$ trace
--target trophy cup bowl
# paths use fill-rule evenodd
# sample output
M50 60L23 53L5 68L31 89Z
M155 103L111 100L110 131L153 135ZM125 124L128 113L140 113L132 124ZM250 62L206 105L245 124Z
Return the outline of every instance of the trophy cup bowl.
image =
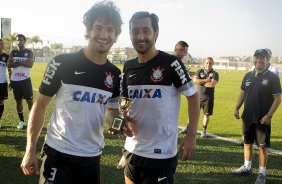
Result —
M134 101L131 99L124 97L120 97L118 102L119 106L119 114L116 116L115 116L111 126L109 129L108 133L112 135L117 134L123 134L123 130L124 124L126 120L125 121L124 113L127 113L132 105Z

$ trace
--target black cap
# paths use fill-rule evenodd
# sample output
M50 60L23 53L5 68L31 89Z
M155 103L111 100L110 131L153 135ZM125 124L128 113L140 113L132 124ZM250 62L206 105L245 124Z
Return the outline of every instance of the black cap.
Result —
M264 57L268 57L269 55L267 51L268 50L263 49L259 49L255 51L254 56L258 56L259 55Z

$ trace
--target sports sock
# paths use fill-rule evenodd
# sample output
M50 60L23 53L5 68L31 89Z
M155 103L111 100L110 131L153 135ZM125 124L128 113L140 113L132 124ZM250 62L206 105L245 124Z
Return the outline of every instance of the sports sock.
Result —
M201 130L206 131L207 127L208 126L203 125L203 129Z
M4 104L1 104L0 107L0 120L4 111Z
M259 173L265 175L266 175L266 167L259 166Z
M244 167L245 165L246 169L250 170L252 165L252 161L245 160L244 163Z
M23 112L18 112L18 115L21 121L24 122L24 119Z

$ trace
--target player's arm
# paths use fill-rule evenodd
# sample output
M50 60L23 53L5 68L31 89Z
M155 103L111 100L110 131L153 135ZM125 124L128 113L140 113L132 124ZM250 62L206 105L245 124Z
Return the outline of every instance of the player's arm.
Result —
M261 120L261 124L269 125L271 121L271 119L274 114L279 106L281 102L281 94L277 95L275 95L273 96L274 100L271 106L269 111L268 112Z
M188 106L188 107L189 127L188 132L184 138L184 147L183 160L187 160L190 159L196 148L196 140L197 128L199 119L200 111L200 103L198 94L197 92L191 96L187 96Z
M212 81L211 80L210 78L203 79L200 79L196 74L193 79L193 82L196 84L201 85L205 84Z
M38 161L36 152L37 148L36 147L40 133L43 127L44 123L44 118L47 107L50 102L52 97L46 96L40 93L39 93L34 103L29 116L27 130L27 140L26 151L22 161L21 166L22 169L24 174L27 175L39 174L39 172Z
M211 81L204 84L204 86L210 88L214 88L218 82L219 81L217 81L213 79L211 79Z
M30 50L28 58L24 61L23 62L19 62L19 66L27 67L28 68L32 68L34 62L33 57L33 52L31 51Z
M236 119L240 119L239 110L241 107L244 101L245 97L246 94L244 90L240 90L240 91L237 101L234 111L234 116Z
M14 62L13 54L13 50L9 55L9 57L7 65L8 68L14 68L19 66L19 64Z

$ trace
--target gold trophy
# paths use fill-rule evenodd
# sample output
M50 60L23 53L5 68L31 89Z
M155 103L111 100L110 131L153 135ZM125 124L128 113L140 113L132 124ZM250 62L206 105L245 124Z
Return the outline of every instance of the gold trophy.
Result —
M122 129L126 120L125 119L124 114L128 112L129 108L130 108L134 101L131 99L124 97L120 97L118 102L119 106L119 114L116 116L115 117L111 126L109 129L108 133L112 135L117 134L123 134L123 130Z

